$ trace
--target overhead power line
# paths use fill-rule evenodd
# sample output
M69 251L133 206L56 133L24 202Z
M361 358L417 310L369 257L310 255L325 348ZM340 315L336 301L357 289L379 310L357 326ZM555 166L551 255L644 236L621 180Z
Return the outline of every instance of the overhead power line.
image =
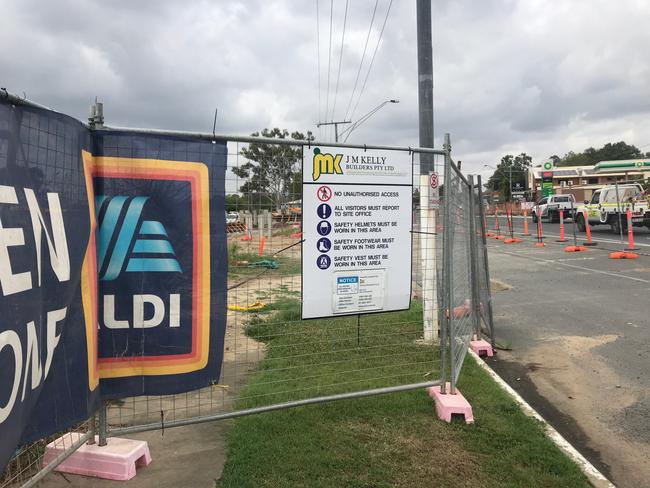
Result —
M337 96L339 88L339 84L341 72L343 52L344 46L346 27L347 19L348 8L348 4L349 0L346 0L344 17L343 24L342 32L341 45L339 57L339 62L337 78L333 104L332 109L332 114L331 119L334 120L335 108L336 108Z
M320 1L316 0L316 12L317 40L317 60L318 82L318 118L320 121L322 111L321 90L321 78L320 55L320 46L319 9L319 2Z
M369 67L367 72L361 89L356 103L350 117L352 120L363 95L370 73L372 69L375 57L377 53L378 49L389 15L392 6L393 0L390 0L390 2L387 9L385 18L371 59Z
M352 92L346 110L345 114L344 119L346 119L351 107L354 96L359 79L368 45L369 40L372 30L379 0L376 0L368 32L361 59Z
M329 38L328 63L327 88L325 117L327 118L329 111L329 105L330 85L331 63L332 41L333 14L333 0L330 0L330 15Z

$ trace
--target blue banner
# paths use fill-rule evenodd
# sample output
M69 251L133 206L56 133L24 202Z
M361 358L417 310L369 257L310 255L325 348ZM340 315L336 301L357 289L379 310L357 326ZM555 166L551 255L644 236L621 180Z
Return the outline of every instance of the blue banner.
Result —
M144 135L137 132L91 131L75 119L51 111L0 101L0 372L0 469L4 467L18 445L65 429L91 416L103 398L179 393L202 387L219 380L225 328L227 258L224 199L226 160L226 143L187 138Z

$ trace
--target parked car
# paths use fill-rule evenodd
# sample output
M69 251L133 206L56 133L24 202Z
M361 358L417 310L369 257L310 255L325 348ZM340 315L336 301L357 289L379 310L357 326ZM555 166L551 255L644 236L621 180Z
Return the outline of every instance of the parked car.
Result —
M548 218L549 222L559 222L560 218L560 210L563 210L564 218L572 218L576 206L575 197L571 194L566 195L553 195L540 199L533 208L531 213L533 222L537 222L537 218L539 215L542 219Z
M226 212L226 223L232 223L239 222L239 213L237 212Z

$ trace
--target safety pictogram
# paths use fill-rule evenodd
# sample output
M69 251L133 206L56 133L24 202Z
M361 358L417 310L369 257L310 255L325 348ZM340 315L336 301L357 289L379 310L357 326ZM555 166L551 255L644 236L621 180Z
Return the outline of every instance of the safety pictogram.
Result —
M317 196L320 201L325 202L329 201L331 199L332 195L332 191L330 187L328 186L323 185L318 188L317 192Z

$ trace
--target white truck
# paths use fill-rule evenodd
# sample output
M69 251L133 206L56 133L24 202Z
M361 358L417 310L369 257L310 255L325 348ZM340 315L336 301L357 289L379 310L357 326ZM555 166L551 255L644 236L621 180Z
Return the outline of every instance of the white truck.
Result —
M614 233L618 234L622 229L627 231L627 210L630 209L632 214L632 225L636 227L646 226L650 230L650 204L647 194L639 183L626 184L614 185L608 185L594 192L590 201L585 200L584 205L579 206L576 210L576 223L579 231L585 231L585 224L584 213L587 212L590 226L599 225L609 225Z
M563 210L564 218L572 218L573 211L576 206L575 197L571 194L565 195L553 195L541 198L532 209L531 214L533 223L536 223L538 217L544 218L548 218L549 222L559 222L560 218L560 210Z

